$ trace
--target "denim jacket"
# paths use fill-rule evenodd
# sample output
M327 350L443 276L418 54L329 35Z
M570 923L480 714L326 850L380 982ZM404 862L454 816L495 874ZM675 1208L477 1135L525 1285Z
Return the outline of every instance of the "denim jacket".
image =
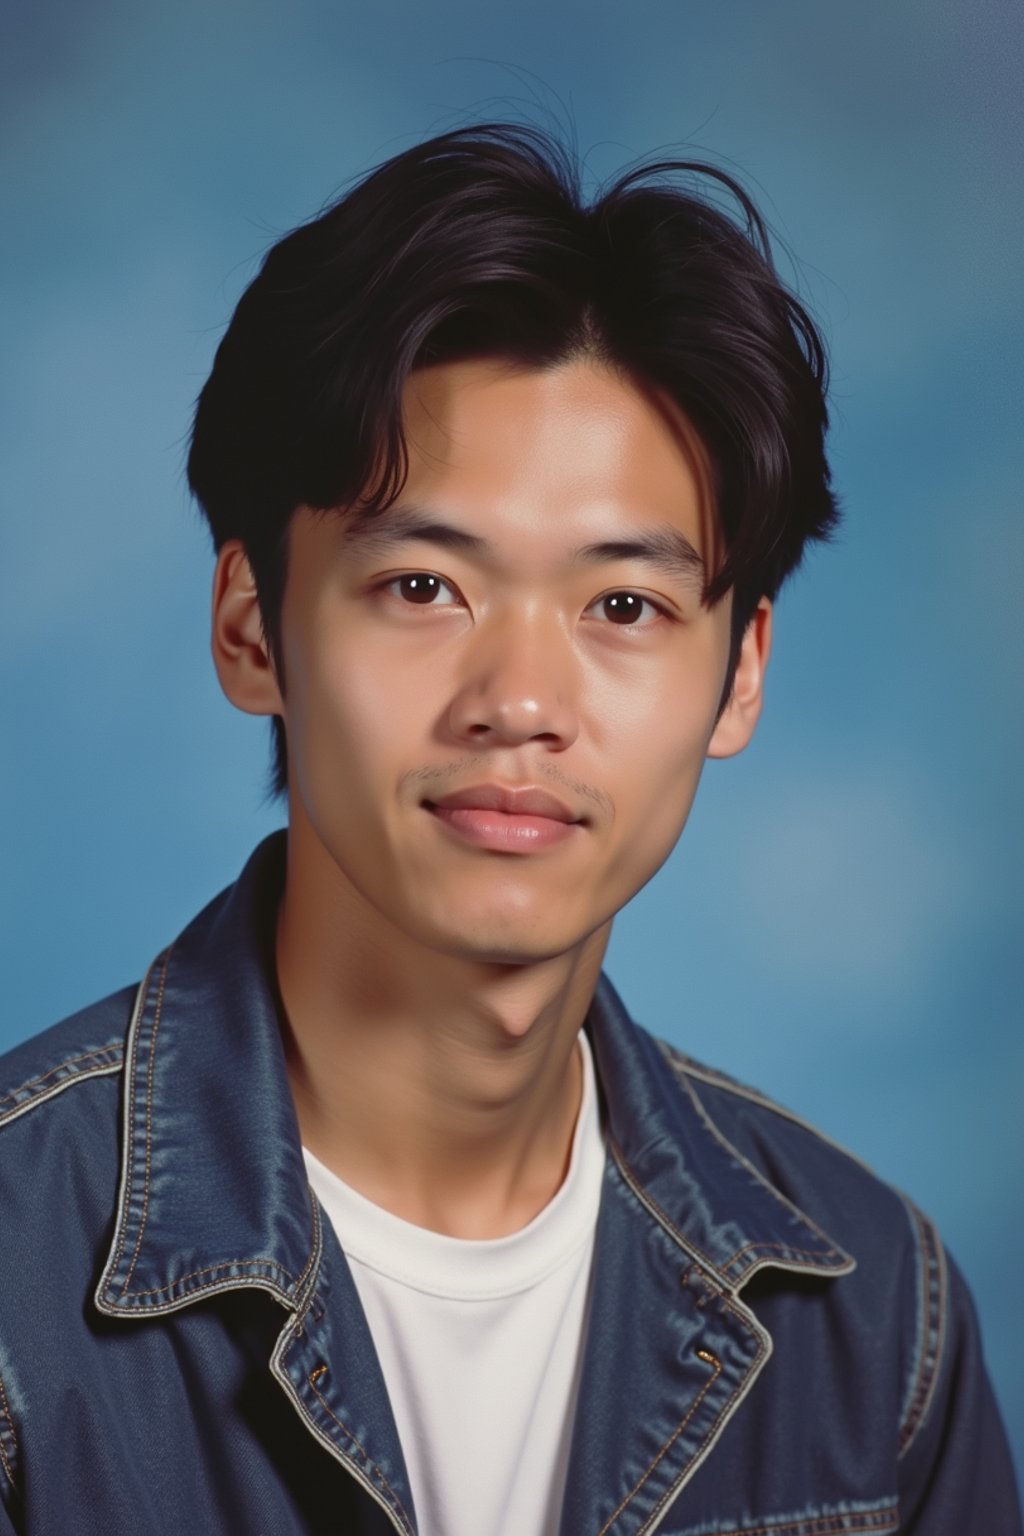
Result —
M378 1360L345 1258L308 1187L284 1064L273 962L273 922L283 877L283 833L257 848L238 882L209 905L155 963L139 988L112 995L7 1054L0 1070L0 1532L40 1536L153 1536L185 1532L247 1536L416 1532L414 1501ZM560 1530L564 1536L830 1536L837 1532L1009 1536L1020 1531L1010 1458L983 1364L971 1298L927 1218L855 1160L761 1096L681 1056L634 1024L604 977L586 1019L598 1073L607 1151L584 1360Z

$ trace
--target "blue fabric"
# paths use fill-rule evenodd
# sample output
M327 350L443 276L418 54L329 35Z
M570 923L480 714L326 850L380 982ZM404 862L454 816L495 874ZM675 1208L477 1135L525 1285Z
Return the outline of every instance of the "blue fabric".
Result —
M260 845L238 882L203 911L152 968L139 989L117 993L21 1046L0 1061L0 1532L100 1536L191 1531L252 1535L416 1531L414 1502L383 1378L345 1258L308 1188L283 1056L271 941L283 874L284 834ZM637 1027L603 976L588 1017L608 1146L585 1358L562 1523L563 1536L684 1536L914 1532L921 1536L1014 1536L1021 1531L1009 1453L983 1365L971 1299L927 1218L855 1160L752 1091L684 1058Z

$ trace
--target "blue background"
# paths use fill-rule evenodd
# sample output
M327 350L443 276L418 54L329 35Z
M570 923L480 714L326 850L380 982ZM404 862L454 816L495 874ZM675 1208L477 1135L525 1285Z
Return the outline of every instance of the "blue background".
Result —
M852 1147L933 1213L972 1284L1019 1465L1024 1464L1024 1326L1021 1321L1024 1046L1020 1008L1021 592L1024 570L1020 486L1022 159L1020 10L1009 0L871 0L822 7L819 0L524 1L495 15L474 0L350 5L273 0L43 0L0 23L0 428L3 597L0 622L4 1046L140 973L151 956L240 866L254 841L282 818L266 801L266 727L233 712L219 695L206 649L210 548L183 484L184 433L221 330L265 246L372 164L430 134L481 117L571 115L594 182L647 152L702 153L741 173L798 265L782 264L827 329L834 357L834 464L847 518L838 546L815 554L780 602L766 714L755 745L738 761L710 765L681 848L617 923L608 966L636 1015L691 1052L761 1086Z

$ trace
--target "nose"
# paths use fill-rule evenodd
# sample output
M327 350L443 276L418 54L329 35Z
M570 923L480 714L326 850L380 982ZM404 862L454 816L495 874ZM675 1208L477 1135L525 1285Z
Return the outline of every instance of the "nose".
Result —
M557 621L536 613L521 619L508 617L482 626L468 639L465 668L448 709L448 727L457 740L475 745L519 745L536 740L551 750L563 750L575 740L579 730L577 664L569 641Z

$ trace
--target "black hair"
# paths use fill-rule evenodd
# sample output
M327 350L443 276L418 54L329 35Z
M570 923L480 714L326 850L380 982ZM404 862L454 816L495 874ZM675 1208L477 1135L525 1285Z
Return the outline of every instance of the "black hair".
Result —
M587 203L576 158L555 137L526 124L482 123L441 134L381 163L324 212L274 244L237 306L196 406L188 463L188 481L208 521L217 550L230 538L241 539L253 570L265 634L280 675L279 626L290 518L299 505L325 510L360 504L369 515L386 509L402 489L409 465L402 427L402 386L418 366L494 355L538 369L589 356L664 392L685 412L707 453L723 556L705 588L708 605L733 591L732 648L724 703L731 688L740 642L761 596L774 597L810 539L827 538L839 517L825 454L827 366L824 344L812 318L776 272L766 225L737 180L714 166L687 160L655 161L622 173ZM286 787L286 744L282 720L274 718L274 792Z

